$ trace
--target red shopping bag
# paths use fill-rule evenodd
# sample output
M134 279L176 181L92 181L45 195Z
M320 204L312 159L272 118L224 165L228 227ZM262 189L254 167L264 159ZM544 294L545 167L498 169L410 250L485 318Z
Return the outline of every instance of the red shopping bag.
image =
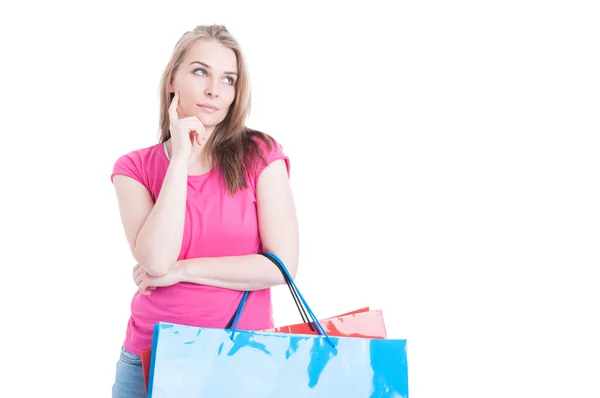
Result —
M327 334L331 336L344 337L379 338L383 339L387 338L387 334L383 314L381 310L370 310L366 307L359 310L329 318L320 321L321 325ZM301 323L297 324L279 327L261 331L264 332L277 332L295 334L306 334L319 335L318 331L314 328L311 328L309 323Z

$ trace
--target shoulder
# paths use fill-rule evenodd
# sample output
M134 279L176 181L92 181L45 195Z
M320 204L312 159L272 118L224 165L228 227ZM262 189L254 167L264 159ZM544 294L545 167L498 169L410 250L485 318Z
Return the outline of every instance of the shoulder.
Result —
M289 176L290 168L290 160L284 151L283 147L273 136L256 130L248 129L245 138L246 151L245 155L247 168L254 178L257 179L265 168L278 160L282 160L286 168Z
M115 175L125 175L134 179L145 185L144 177L147 173L144 172L144 170L162 156L164 156L162 143L158 143L150 146L132 150L119 156L114 163L112 173L110 177L112 181Z

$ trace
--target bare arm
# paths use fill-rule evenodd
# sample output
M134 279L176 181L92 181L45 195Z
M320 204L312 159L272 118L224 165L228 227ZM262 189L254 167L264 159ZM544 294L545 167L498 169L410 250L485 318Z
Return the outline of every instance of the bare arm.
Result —
M293 197L284 160L277 160L267 167L262 173L257 183L257 198L259 229L264 250L276 254L283 262L293 278L295 278L298 266L299 248L298 224ZM237 290L258 290L286 283L278 268L268 259L261 255L253 255L189 259L178 261L173 270L178 281L209 285Z
M161 190L155 204L146 188L136 181L129 177L117 174L113 179L119 205L120 214L130 248L135 260L152 276L162 276L168 272L170 266L176 262L180 252L184 228L187 190L187 159L172 159L166 173Z

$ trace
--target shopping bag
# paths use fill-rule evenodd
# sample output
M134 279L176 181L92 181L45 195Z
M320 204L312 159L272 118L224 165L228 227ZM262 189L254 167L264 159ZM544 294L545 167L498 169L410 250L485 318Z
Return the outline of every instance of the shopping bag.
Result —
M333 397L408 397L408 375L406 339L390 339L329 336L324 329L290 278L292 286L318 334L295 334L236 330L247 294L243 298L232 327L228 329L206 328L168 323L155 324L148 389L150 398L185 397L242 397L249 398L294 397L318 398ZM287 272L282 262L281 267Z
M321 325L328 335L332 336L343 337L386 338L387 334L384 320L382 310L370 310L364 311L360 310L358 311L344 314L320 320ZM312 330L307 322L297 324L262 330L264 332L278 332L294 334L318 334L318 330Z
M387 338L384 318L381 310L372 310L368 307L364 307L353 311L320 320L321 324L329 336ZM283 332L293 334L319 334L309 321L303 323L281 326L276 328L261 330L267 332ZM151 348L142 349L140 354L141 358L144 382L146 390L148 392L148 387L151 357ZM302 318L308 318L304 311L299 302L296 302ZM230 329L236 314L241 308L239 306L226 328ZM286 284L290 285L289 281L286 277Z
M360 309L333 317L326 318L319 321L329 336L387 338L386 331L382 310L369 310L369 306ZM318 330L310 328L309 323L300 323L298 324L282 326L276 328L261 330L264 332L282 332L292 334L318 334ZM142 349L140 354L142 363L143 374L146 391L148 391L148 387L151 357L151 348Z
M327 333L332 336L387 338L386 331L383 315L381 310L371 311L369 307L363 307L353 311L320 320L321 324ZM295 291L292 286L287 274L281 268L278 262L273 258L263 253L260 253L274 263L280 270L292 295L300 313L303 323L282 326L275 328L262 331L293 333L298 334L319 334L309 320L308 315L302 306ZM146 390L148 392L148 387L151 357L151 348L141 349L141 358L144 382ZM230 328L236 314L240 309L239 305L225 329Z
M360 337L375 338L386 338L387 336L383 315L381 310L370 310L367 306L355 311L320 320L321 325L330 336ZM307 323L282 326L276 328L261 330L264 332L280 332L292 334L318 334L315 328L313 331ZM148 391L148 386L151 357L151 348L141 350L141 357L144 380L146 391Z
M360 309L333 317L326 318L319 321L329 336L387 338L385 324L381 310L369 310L369 306ZM300 323L298 324L282 326L276 328L261 330L264 332L280 332L292 334L318 334L317 329L311 329L308 323ZM151 358L151 348L141 349L141 358L144 382L147 392L148 388Z

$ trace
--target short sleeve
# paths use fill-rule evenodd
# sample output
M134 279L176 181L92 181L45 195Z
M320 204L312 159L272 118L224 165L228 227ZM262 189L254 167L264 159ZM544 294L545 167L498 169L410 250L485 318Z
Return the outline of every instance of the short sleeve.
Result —
M288 157L284 152L282 147L279 143L272 140L270 149L261 141L261 150L266 162L260 162L257 167L255 180L258 181L259 176L261 175L265 168L277 160L284 159L289 179L290 173L290 161Z
M255 138L259 145L261 153L265 160L265 162L259 161L254 170L252 181L253 188L256 188L260 176L265 169L274 162L278 160L283 160L285 163L289 179L290 175L290 159L284 152L283 147L273 139L270 139L270 149L265 142L260 139Z
M132 152L121 156L118 158L114 165L112 173L110 177L112 182L115 175L124 175L132 178L137 181L141 184L145 186L147 185L144 180L141 170L142 170L141 158L136 152Z

